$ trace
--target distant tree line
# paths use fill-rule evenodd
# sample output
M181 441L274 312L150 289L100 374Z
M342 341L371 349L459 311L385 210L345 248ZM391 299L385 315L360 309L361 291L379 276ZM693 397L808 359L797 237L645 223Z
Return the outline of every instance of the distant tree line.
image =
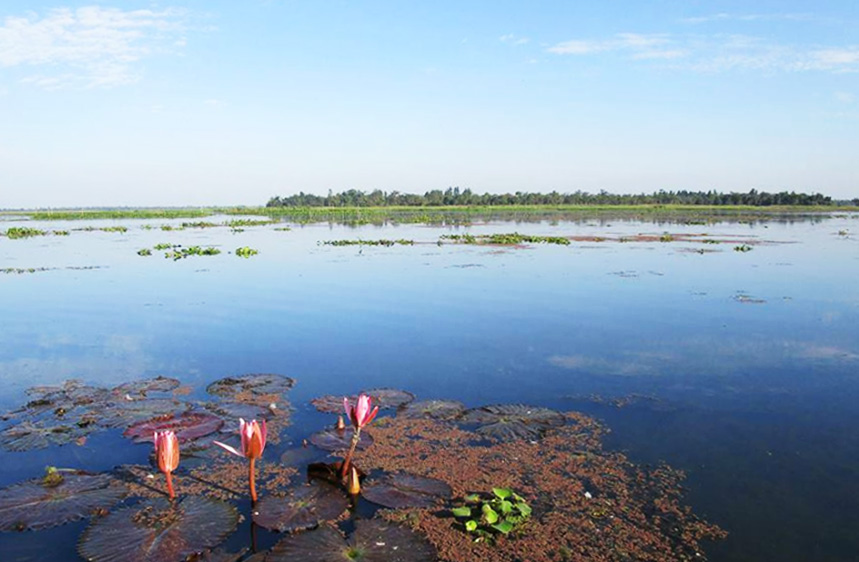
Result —
M498 194L487 193L477 194L466 188L452 187L445 190L431 190L422 195L378 190L367 192L353 189L324 196L300 192L294 195L271 197L266 207L373 207L396 206L459 206L534 205L626 205L649 204L716 205L742 205L765 206L780 205L827 206L841 203L859 205L859 198L848 201L833 201L831 197L819 193L809 194L783 191L776 193L760 192L754 189L746 193L722 193L715 191L657 191L650 194L614 194L604 191L595 194L579 191L564 194L554 191L547 193L521 192Z

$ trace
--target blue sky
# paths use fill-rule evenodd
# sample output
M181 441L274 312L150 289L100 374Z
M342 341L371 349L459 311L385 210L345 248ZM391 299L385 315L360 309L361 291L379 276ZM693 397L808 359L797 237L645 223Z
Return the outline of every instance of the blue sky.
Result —
M418 192L455 185L481 192L606 190L621 193L673 189L818 191L842 198L859 197L859 3L852 0L809 2L695 2L443 1L428 2L288 0L137 2L7 0L0 4L0 208L110 205L263 204L270 196L354 188Z

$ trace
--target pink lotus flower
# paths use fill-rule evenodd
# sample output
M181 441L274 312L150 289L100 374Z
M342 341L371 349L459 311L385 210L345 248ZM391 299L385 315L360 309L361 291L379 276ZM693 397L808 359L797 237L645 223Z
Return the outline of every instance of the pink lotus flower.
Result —
M249 482L251 498L253 502L257 502L257 495L255 485L255 460L261 457L265 447L267 431L265 419L260 425L256 420L248 422L240 418L241 451L223 443L216 441L214 443L231 453L249 459Z
M163 432L155 432L153 438L157 463L160 470L164 473L166 477L169 496L172 501L174 497L171 474L178 466L180 457L178 439L173 431L165 431Z
M371 397L361 393L357 399L357 404L352 407L348 399L344 397L344 408L352 423L356 429L360 429L372 422L379 410L378 406L371 410Z
M235 455L250 459L255 459L261 457L266 444L267 427L264 419L261 424L255 420L248 422L240 418L241 452L233 447L214 440L214 444L219 446Z

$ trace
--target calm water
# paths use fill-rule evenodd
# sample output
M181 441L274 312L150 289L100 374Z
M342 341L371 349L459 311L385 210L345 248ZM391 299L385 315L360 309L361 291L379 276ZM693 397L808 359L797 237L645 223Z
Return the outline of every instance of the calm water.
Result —
M163 232L156 227L172 221L120 221L26 224L51 229L128 225L127 234L73 231L70 236L0 241L0 268L57 267L32 274L0 274L0 313L4 322L0 349L0 411L24 403L26 387L74 378L105 386L161 373L197 387L227 375L260 372L283 373L300 381L291 394L296 413L286 441L299 439L324 419L306 404L314 396L382 386L405 388L424 398L455 398L473 406L501 401L589 411L613 429L607 444L643 464L664 461L687 472L688 501L696 512L730 531L728 540L707 547L712 561L847 561L859 558L859 242L859 216L824 219L700 225L626 221L482 224L469 227L295 225L289 233L256 226L235 234L225 228ZM129 445L116 431L93 435L86 444L24 453L0 452L0 486L38 475L47 464L106 471L119 463L145 463L149 448ZM499 248L435 244L440 234L514 232L545 235L629 237L638 234L695 233L756 243L750 253L733 252L734 243L715 245L685 242L575 242L570 246ZM2 560L73 560L75 539L86 523L74 523L48 532L0 535ZM160 242L219 246L224 254L176 261L136 255L137 250ZM417 245L401 247L329 247L318 241L341 239L411 238ZM596 403L593 394L611 399L635 394L646 396L623 408ZM247 261L225 253L245 244L261 251ZM0 230L23 223L0 222Z

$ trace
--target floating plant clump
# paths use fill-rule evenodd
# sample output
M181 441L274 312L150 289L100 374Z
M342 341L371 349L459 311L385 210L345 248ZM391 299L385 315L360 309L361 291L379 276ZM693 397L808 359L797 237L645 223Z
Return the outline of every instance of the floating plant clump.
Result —
M86 559L93 562L126 562L136 560L151 562L175 562L217 545L236 528L238 517L236 507L222 501L196 496L187 496L180 501L172 502L165 499L150 499L133 506L120 509L97 521L86 530L79 545L79 553Z
M492 495L470 494L462 500L463 505L451 509L451 513L461 521L464 531L475 536L475 542L486 541L492 542L498 534L507 535L518 531L523 524L527 522L531 515L532 509L523 498L508 488L492 488Z
M480 235L464 234L460 235L454 234L440 236L439 242L445 241L449 241L454 243L478 245L482 244L491 245L518 245L526 243L542 243L562 245L568 245L572 242L566 237L548 236L527 235L514 232L515 233Z
M389 474L380 479L365 482L361 489L362 496L367 500L385 507L398 509L405 508L428 508L437 505L451 497L452 491L449 485L440 480L410 474L402 472Z
M367 562L434 562L438 560L435 548L420 535L408 529L389 522L377 520L358 520L355 525L355 530L348 539L335 527L328 524L322 525L314 530L289 536L274 546L272 550L266 558L266 562L342 562L346 559Z
M462 419L465 424L478 424L476 432L482 435L503 441L522 439L532 440L537 439L548 429L561 426L566 422L563 415L553 410L516 404L512 405L492 405L468 410Z
M335 428L328 428L315 433L310 436L309 442L321 449L330 452L341 451L349 449L354 432L353 427L346 427L345 429L339 430ZM373 439L368 433L361 433L356 449L361 450L365 449L373 444Z
M125 496L125 488L108 475L91 475L75 472L63 472L50 469L45 477L31 480L0 489L0 530L7 531L40 530L88 517L97 512L109 509Z
M291 490L284 496L265 496L253 509L253 521L258 525L277 532L292 532L312 528L323 522L337 520L347 509L350 503L342 490L323 482L315 482L310 484L305 484Z
M420 418L427 418L441 420L454 420L462 416L466 410L465 406L461 402L449 400L427 400L425 401L413 402L407 405L398 412L398 416L415 419Z
M390 239L366 240L355 240L343 239L341 240L331 240L319 242L321 245L340 246L351 246L355 245L362 246L378 246L391 247L395 245L414 245L414 240L404 239L398 239L394 240Z

